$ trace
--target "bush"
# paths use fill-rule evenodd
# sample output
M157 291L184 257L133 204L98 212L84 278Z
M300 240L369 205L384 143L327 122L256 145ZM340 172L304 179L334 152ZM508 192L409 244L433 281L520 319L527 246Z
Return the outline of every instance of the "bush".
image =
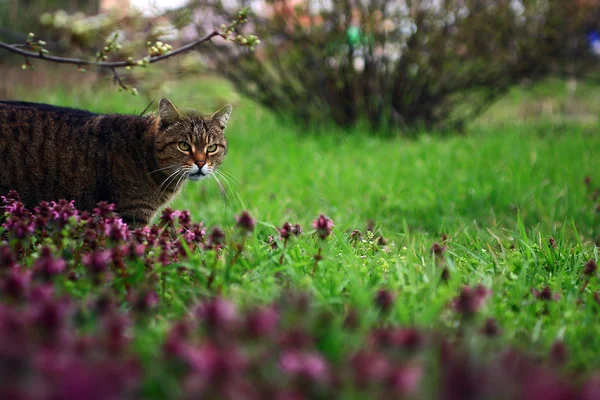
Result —
M458 128L479 114L511 86L524 78L535 79L556 70L582 71L587 59L586 31L594 26L600 5L596 2L479 0L411 1L403 2L372 0L360 2L334 1L327 7L316 1L270 0L252 19L255 25L246 26L263 41L254 53L225 45L218 45L209 50L215 69L235 83L240 91L280 114L293 114L299 121L310 122L332 119L341 126L353 126L365 119L373 128ZM241 4L224 4L219 0L198 0L193 2L201 21L199 31L230 21Z

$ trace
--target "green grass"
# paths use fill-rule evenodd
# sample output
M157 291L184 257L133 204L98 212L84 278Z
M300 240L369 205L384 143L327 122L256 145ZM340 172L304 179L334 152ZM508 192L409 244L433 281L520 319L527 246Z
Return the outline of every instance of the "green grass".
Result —
M300 128L275 118L246 100L234 96L234 111L228 128L229 152L223 169L232 176L225 185L227 195L222 196L215 181L190 182L171 207L190 210L195 220L225 227L233 235L236 215L246 209L260 222L240 259L233 267L223 293L241 304L274 299L286 286L310 290L321 307L332 309L339 315L349 306L357 309L367 325L377 320L372 298L380 287L389 287L399 294L387 322L419 325L454 331L459 321L448 305L463 285L481 283L492 289L494 294L478 318L494 317L503 331L501 341L536 352L545 352L556 339L565 338L574 367L600 367L600 362L593 349L600 348L599 306L592 297L600 285L595 277L581 294L583 266L588 259L599 257L593 242L600 234L600 215L590 194L600 185L600 138L597 123L566 118L518 121L514 104L530 103L535 95L517 90L478 122L464 135L441 138L423 133L418 139L380 138L357 130L346 134L337 130L303 132ZM54 90L50 92L28 91L20 99L87 108L99 112L139 113L147 104L147 100L109 90L99 92ZM315 276L310 276L319 241L303 239L293 241L287 249L283 264L279 264L280 251L271 251L265 240L286 221L297 222L310 232L312 220L322 212L333 219L336 227L332 238L324 245L324 260L319 263ZM212 112L228 95L222 94L218 100L209 80L187 81L164 89L176 105ZM449 237L445 263L450 273L450 281L444 282L429 249L444 233ZM531 289L546 285L562 295L560 300L542 304L529 295ZM374 221L378 235L383 235L389 244L379 247L364 231L369 221ZM347 236L354 229L362 230L365 240L354 246ZM554 249L548 245L551 235L558 242ZM591 177L591 189L582 183L586 176ZM330 346L343 346L333 335ZM177 290L193 289L172 287L174 297ZM281 271L285 279L275 277Z

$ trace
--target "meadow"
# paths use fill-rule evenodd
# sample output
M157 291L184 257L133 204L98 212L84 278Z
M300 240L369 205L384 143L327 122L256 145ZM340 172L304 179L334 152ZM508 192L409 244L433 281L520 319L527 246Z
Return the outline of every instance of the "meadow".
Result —
M167 85L161 91L179 106L211 111L227 100L235 104L227 133L230 149L220 175L207 181L190 182L170 208L189 211L194 222L204 222L209 249L192 251L175 264L195 273L183 277L161 266L161 281L156 286L158 309L134 329L133 346L151 377L144 392L154 397L177 392L177 385L152 368L159 346L175 320L186 317L191 305L216 293L242 309L277 302L293 293L308 293L315 315L316 347L331 360L344 360L345 354L356 352L374 327L407 326L453 338L482 357L508 347L523 350L537 359L559 359L561 370L586 374L599 368L600 326L597 321L600 310L600 288L595 267L600 243L600 139L594 105L599 89L581 84L573 101L563 81L551 81L530 89L517 88L459 135L440 136L428 131L413 139L365 133L362 127L345 133L334 127L303 128L292 121L277 118L246 99L238 97L224 84L204 79ZM98 112L141 113L149 100L111 90L70 90L58 87L51 90L29 90L16 94L20 99L89 109ZM77 281L59 280L59 292L81 299L107 289L94 288L93 279ZM139 264L131 263L131 276L114 285L122 292L124 283L146 287ZM223 229L226 239L220 258L210 252L214 225ZM304 233L296 237L284 224L300 224ZM333 221L331 235L326 220L314 227L313 223L322 214ZM84 266L69 260L68 265L85 276ZM359 327L347 333L349 315ZM578 113L571 113L565 104L578 104ZM34 253L22 263L34 263L38 256ZM130 310L125 295L120 309ZM238 220L244 210L253 218ZM164 227L170 216L156 221Z

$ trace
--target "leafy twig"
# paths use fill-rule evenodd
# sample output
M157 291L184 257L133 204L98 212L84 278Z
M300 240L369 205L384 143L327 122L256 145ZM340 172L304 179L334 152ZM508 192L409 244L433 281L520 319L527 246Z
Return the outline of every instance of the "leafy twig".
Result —
M96 61L74 58L70 58L48 55L39 51L35 52L21 49L20 47L32 48L29 46L19 46L0 42L0 48L16 54L22 55L27 58L34 58L56 63L69 64L75 65L79 67L84 66L95 66L99 68L104 68L113 70L117 68L123 68L129 66L141 65L140 63L131 60L110 62L104 61ZM143 64L150 64L161 61L190 50L202 43L209 41L216 36L226 38L225 34L217 31L213 31L208 34L179 48L164 54L152 57L145 58L145 62L141 60Z

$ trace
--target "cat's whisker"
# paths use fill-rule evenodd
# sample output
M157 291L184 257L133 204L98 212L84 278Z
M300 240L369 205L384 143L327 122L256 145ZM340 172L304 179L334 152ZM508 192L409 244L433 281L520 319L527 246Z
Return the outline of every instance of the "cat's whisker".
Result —
M226 190L220 181L215 173L214 174L215 171L209 175L212 176L215 180L220 190L222 197L228 201L230 205L234 205L233 204Z
M157 189L158 192L162 187L165 184L175 175L181 170L179 168L172 173L161 183Z
M171 183L176 182L174 181L178 178L178 174L182 172L181 170L178 170L176 175L171 178L169 184L164 185L164 186L156 198L161 199L162 197L169 187Z
M242 183L242 181L236 176L231 173L231 172L223 170L222 172L229 177L234 180L238 183Z
M240 199L239 192L233 188L229 181L229 179L219 171L215 170L219 175L220 177L224 179L232 193L233 196L236 202L238 207L246 208L244 202Z
M190 169L182 169L182 173L177 182L175 185L175 189L176 191L179 187L180 182L182 182L182 179L187 178L191 171ZM183 183L182 184L183 186Z
M222 174L226 175L230 178L234 180L238 183L240 184L242 183L240 179L239 179L234 175L231 172L221 169L218 171Z
M218 174L218 176L222 178L225 182L229 188L232 193L235 193L235 191L230 183L228 178L219 171L218 170L214 170L214 173Z
M178 168L178 169L166 178L159 186L154 193L152 197L153 197L158 193L160 192L159 196L158 194L158 199L162 198L161 197L164 192L168 187L168 183L169 181L173 181L182 170L182 168ZM162 187L162 192L161 190Z
M148 174L152 174L157 172L171 168L175 168L178 167L178 164L174 164L176 165L173 165L161 168L158 169L150 172L148 172Z

